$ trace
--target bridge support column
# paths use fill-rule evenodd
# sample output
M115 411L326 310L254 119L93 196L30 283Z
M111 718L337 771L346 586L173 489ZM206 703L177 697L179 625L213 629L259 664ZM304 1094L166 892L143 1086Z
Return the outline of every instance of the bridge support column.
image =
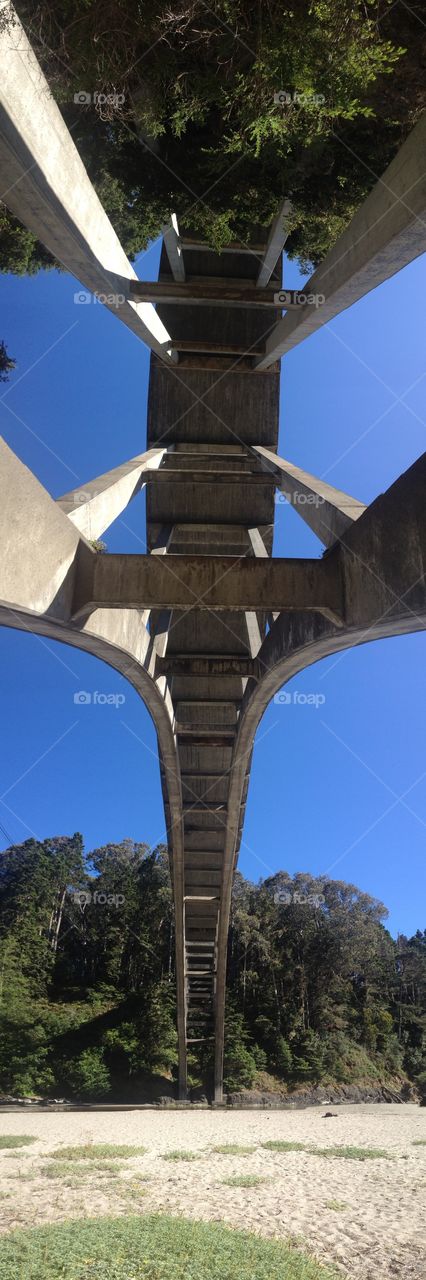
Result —
M276 475L277 485L288 502L295 507L297 513L318 537L326 547L332 546L366 510L365 505L352 497L287 461L279 457L270 450L261 446L253 446L252 452L261 459L264 470Z
M265 354L254 362L257 370L265 370L284 354L418 256L425 250L426 184L424 157L426 138L426 117L424 113L387 169L353 217L348 226L307 283L304 292L318 297L317 305L304 305L286 314L275 326L266 341Z
M138 337L167 362L177 361L168 332L151 304L134 304L129 297L129 285L137 277L100 202L18 17L9 0L0 0L0 59L2 66L0 93L0 166L2 173L2 199L7 206L33 233L76 279L92 292L98 294L105 303Z
M158 468L167 450L153 448L112 470L101 475L57 499L57 504L81 533L89 539L97 539L113 522L127 506L144 485L144 474L147 469L151 470Z

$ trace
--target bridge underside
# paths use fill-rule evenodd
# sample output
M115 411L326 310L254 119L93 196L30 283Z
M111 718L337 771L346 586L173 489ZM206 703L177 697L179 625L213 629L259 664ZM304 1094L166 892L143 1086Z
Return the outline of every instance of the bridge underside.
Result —
M284 318L273 294L279 291L288 202L279 211L268 236L254 228L252 246L231 246L219 255L179 234L175 218L165 230L158 285L137 281L95 193L18 20L12 31L0 26L5 71L0 100L0 149L8 206L84 285L114 298L107 304L151 349L147 451L54 501L23 463L1 442L0 529L3 553L0 571L0 623L54 638L93 653L124 674L143 697L156 725L175 905L179 1091L186 1096L188 1048L212 1041L216 1101L222 1099L226 962L232 881L241 838L254 737L260 719L273 694L298 671L329 654L374 639L424 629L426 618L425 455L368 507L277 456L280 355L425 249L426 185L422 154L426 125L425 115L307 287L325 296L324 308L289 307ZM301 561L273 558L274 493L279 488L328 549L322 559ZM145 483L147 487L147 555L97 555L93 545Z
M242 352L260 349L277 316L273 309L199 305L164 305L157 309L178 350L182 341L187 347L175 371L151 356L147 447L168 447L167 457L147 493L147 545L151 552L159 539L167 538L167 558L177 555L235 557L271 556L276 482L247 447L257 445L277 449L279 400L279 367L259 375L243 359L212 354L220 346ZM230 779L241 705L252 661L256 658L267 630L267 611L198 608L198 597L204 595L200 574L188 609L153 613L152 626L162 637L162 657L167 658L167 676L175 719L177 752L182 788L183 838L183 961L185 978L186 1042L189 1048L213 1037L223 1015L223 997L218 979L218 938L222 906L224 861L227 834L235 823L234 847L237 854L242 829L251 755L246 756L244 785L238 811L229 812ZM260 259L250 254L226 252L219 255L200 249L185 253L187 270L200 279L256 281ZM165 246L160 263L160 282L173 279ZM217 1063L216 1096L221 1097L222 1060ZM272 285L281 287L281 258ZM166 785L164 791L166 819L171 823ZM223 564L223 585L232 561Z

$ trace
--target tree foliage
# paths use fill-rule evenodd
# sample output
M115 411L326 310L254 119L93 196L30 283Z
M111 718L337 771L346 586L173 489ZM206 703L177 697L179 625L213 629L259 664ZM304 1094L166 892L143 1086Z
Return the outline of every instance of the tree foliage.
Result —
M3 340L0 340L0 382L7 382L9 378L9 373L16 367L16 363L15 359L9 356L5 344Z
M138 1097L149 1082L163 1092L176 1076L177 1058L172 899L167 850L127 840L84 853L80 834L27 841L0 853L0 1089L23 1096L60 1094L81 1099ZM424 1090L426 1076L426 932L393 941L384 924L386 911L382 904L346 882L316 880L309 875L280 873L257 885L235 876L229 949L225 1052L225 1083L228 1091L251 1087L257 1081L292 1088L321 1081L368 1084L410 1077ZM189 1065L191 1085L210 1090L212 1077L211 1044L192 1048Z
M261 228L269 225L282 197L292 197L292 231L286 248L306 266L319 262L395 153L424 106L422 29L415 2L409 7L382 0L296 0L290 7L271 0L248 6L241 0L185 0L180 4L161 0L64 0L59 10L48 0L18 0L18 11L85 164L127 252L132 258L157 234L173 208L177 211L181 227L206 238L217 247L235 239L257 241ZM50 255L4 213L2 269L30 272L47 263ZM273 99L282 90L285 100Z

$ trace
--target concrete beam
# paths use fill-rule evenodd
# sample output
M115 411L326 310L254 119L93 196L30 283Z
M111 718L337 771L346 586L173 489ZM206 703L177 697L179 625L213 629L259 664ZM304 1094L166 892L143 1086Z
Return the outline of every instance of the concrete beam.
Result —
M2 549L0 583L0 602L18 611L25 610L36 615L46 615L66 621L70 615L78 550L81 541L79 533L33 474L0 437L0 543ZM96 554L85 547L88 558Z
M183 254L179 234L178 223L175 213L172 213L170 223L162 227L163 236L169 262L173 277L176 282L185 282L185 268Z
M283 249L289 233L288 221L291 210L291 201L285 200L281 206L273 222L256 282L259 289L265 287L268 283Z
M260 674L260 669L255 660L240 655L232 656L226 655L222 656L182 654L171 654L158 660L158 674L181 676L193 676L199 678L244 676L242 677L258 679Z
M366 506L354 498L279 457L270 450L261 446L253 446L251 452L262 460L262 466L276 478L277 485L284 497L295 509L297 513L319 538L326 547L331 547L366 510Z
M57 499L57 505L68 517L79 531L89 540L96 540L106 530L127 506L133 497L143 488L146 481L146 471L158 468L167 450L163 449L151 449L90 481Z
M274 301L277 295L276 287L271 286L260 289L255 288L251 281L222 281L205 278L201 280L193 278L183 283L172 281L131 281L129 288L129 295L132 299L159 304L178 304L206 306L273 308L282 312L283 306L282 301ZM295 308L300 309L300 304L294 303Z
M390 165L374 187L330 252L306 285L306 293L324 296L326 302L316 307L306 306L284 316L276 325L266 341L265 355L255 360L255 369L264 370L292 348L425 251L426 247L426 171L424 160L426 145L426 113L424 113Z
M340 574L335 560L270 559L266 561L248 557L176 555L159 558L134 554L112 554L92 557L84 564L76 588L74 603L74 616L80 616L98 608L172 608L181 610L246 611L317 610L339 623L343 616L343 601Z
M18 17L9 0L0 0L0 58L2 69L0 88L0 139L1 197L4 203L86 289L95 294L144 342L164 360L177 362L169 334L153 307L147 304L138 305L129 298L128 285L136 275L100 202Z

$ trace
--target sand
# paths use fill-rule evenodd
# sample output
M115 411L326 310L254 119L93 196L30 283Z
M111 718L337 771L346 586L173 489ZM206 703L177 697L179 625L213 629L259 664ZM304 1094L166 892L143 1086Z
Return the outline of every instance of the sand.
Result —
M291 1240L319 1260L334 1265L348 1280L426 1280L426 1146L413 1145L416 1139L426 1140L426 1111L414 1105L321 1106L296 1112L270 1111L138 1111L86 1113L3 1113L0 1117L0 1134L36 1135L37 1142L22 1151L0 1153L0 1200L2 1231L74 1217L156 1211L221 1222L271 1237ZM146 1145L146 1154L124 1162L118 1177L88 1169L86 1180L70 1186L44 1177L41 1171L55 1147L89 1141ZM316 1147L353 1146L385 1149L391 1157L365 1161L329 1158L296 1151L281 1153L266 1150L259 1145L271 1139L306 1142ZM212 1146L225 1143L255 1145L256 1151L246 1157L212 1153ZM226 1186L222 1179L249 1173L269 1179L256 1187ZM171 1162L162 1159L162 1153L177 1148L199 1153L198 1160ZM326 1109L338 1113L334 1118L323 1119Z

